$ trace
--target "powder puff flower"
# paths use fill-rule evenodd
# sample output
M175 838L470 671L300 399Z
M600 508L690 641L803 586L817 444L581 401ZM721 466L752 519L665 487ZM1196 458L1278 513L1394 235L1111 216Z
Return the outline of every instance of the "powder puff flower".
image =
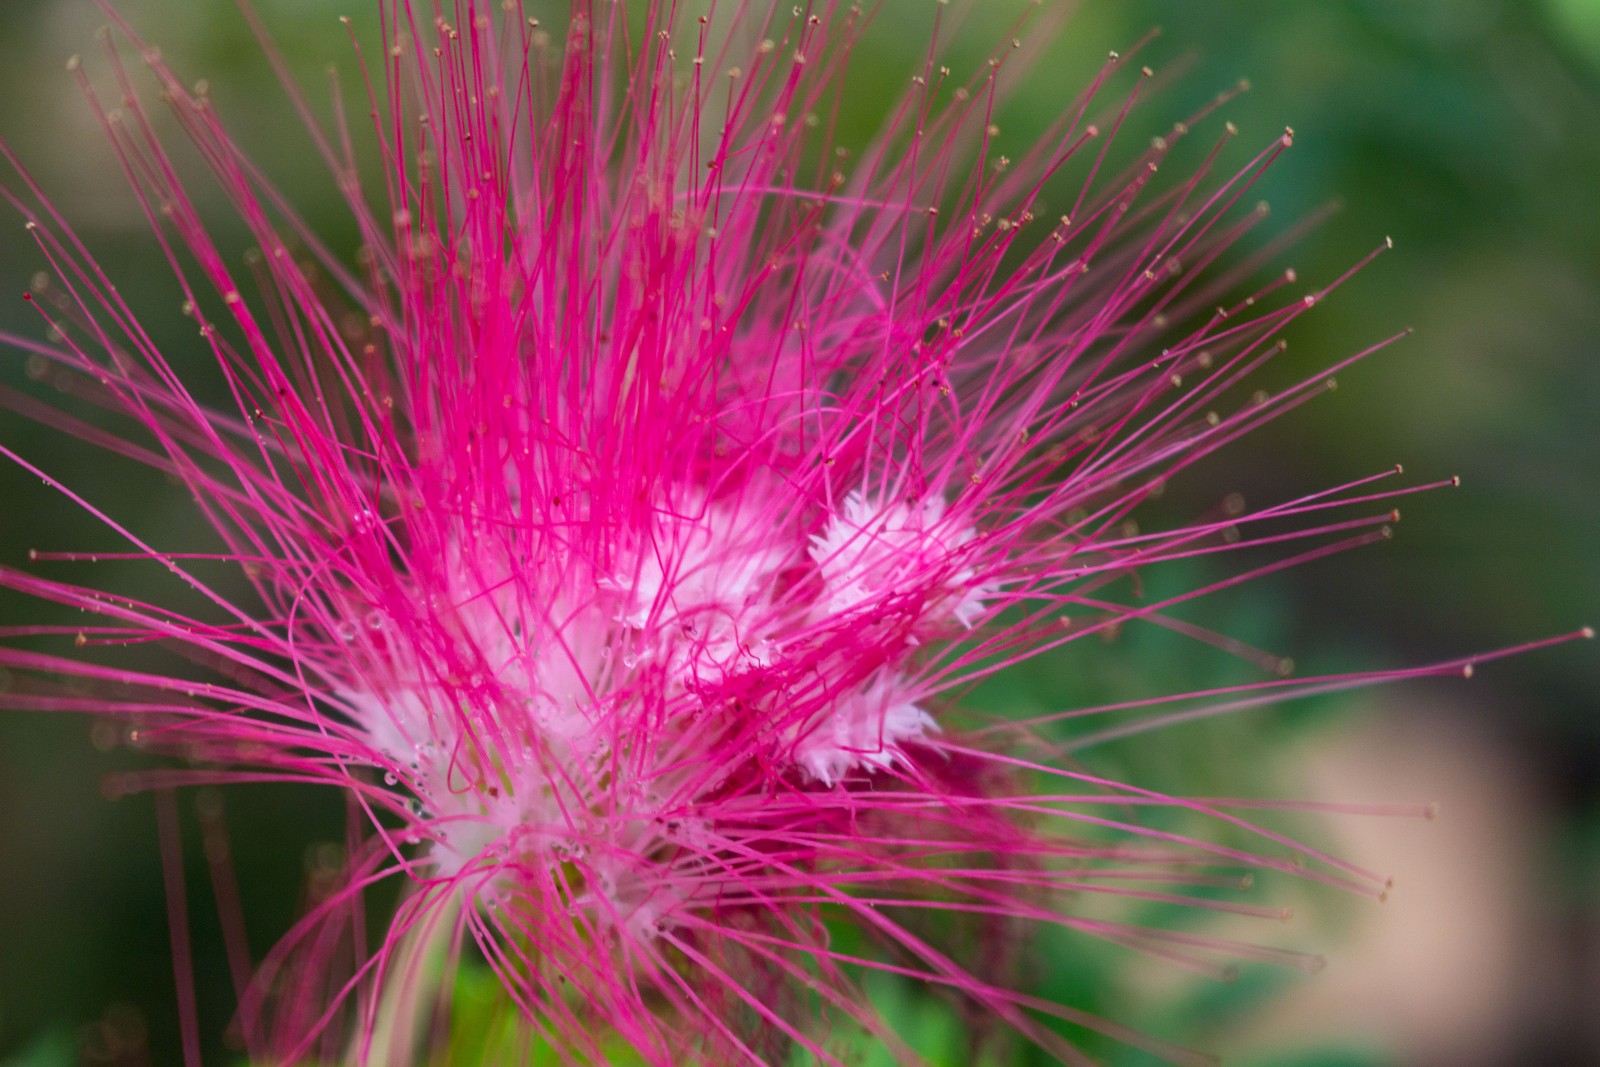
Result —
M1141 528L1141 505L1187 467L1324 389L1324 374L1268 395L1242 383L1281 348L1281 332L1340 282L1292 292L1293 273L1211 272L1258 217L1248 191L1292 139L1277 136L1232 174L1215 170L1231 126L1190 175L1156 180L1164 159L1210 126L1210 107L1140 151L1111 146L1145 75L1116 55L1034 146L1006 158L992 116L1022 67L1010 40L977 66L944 56L960 17L952 8L877 137L852 145L835 120L865 15L841 3L573 3L565 14L383 0L381 47L355 46L376 121L313 132L362 237L353 257L323 245L230 138L213 105L140 45L160 90L252 236L245 267L208 232L113 49L118 99L104 105L80 71L216 373L208 387L149 339L114 285L24 172L16 194L50 269L32 298L57 340L7 339L72 378L75 393L122 418L115 434L15 394L9 405L178 481L191 493L217 547L154 545L81 504L200 598L198 607L139 603L10 568L0 584L88 612L73 655L4 648L0 664L92 687L11 695L9 703L121 716L183 764L128 780L130 789L270 779L333 784L351 797L365 843L243 992L242 1035L262 1061L408 1062L450 1028L449 983L423 960L477 958L496 974L533 1063L844 1063L851 1040L872 1039L907 1063L917 1058L865 991L876 976L922 984L1069 1063L1082 1058L1058 1023L1100 1030L1187 1063L1194 1055L1025 992L1018 930L1050 927L1216 973L1227 944L1088 915L1083 898L1157 900L1274 916L1212 892L1247 868L1285 871L1376 894L1383 881L1208 802L1099 778L1051 756L1047 723L983 725L954 696L1009 664L1136 620L1219 640L1167 614L1206 588L1158 602L1123 601L1120 581L1163 562L1265 543L1285 548L1278 566L1387 536L1397 470L1256 510L1228 507L1176 528ZM386 937L348 965L364 892L387 879L407 886ZM1201 704L1208 711L1359 682L1273 678ZM1152 807L1190 813L1231 831L1226 843L1172 832L1137 814ZM191 662L164 666L95 659L92 647L153 641Z

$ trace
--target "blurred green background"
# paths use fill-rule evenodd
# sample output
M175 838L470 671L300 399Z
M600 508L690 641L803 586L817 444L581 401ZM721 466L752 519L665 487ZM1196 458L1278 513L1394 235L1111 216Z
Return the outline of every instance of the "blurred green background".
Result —
M1208 464L1178 496L1202 508L1230 490L1264 501L1402 463L1422 481L1461 474L1464 488L1410 502L1395 542L1282 575L1221 602L1206 620L1311 666L1398 666L1485 650L1600 620L1600 0L1088 0L1028 76L1002 123L1018 148L1083 86L1108 48L1126 48L1157 24L1164 32L1140 57L1167 77L1135 121L1134 145L1246 76L1255 86L1224 109L1242 131L1234 163L1290 125L1298 138L1260 189L1274 209L1268 236L1336 200L1340 210L1282 257L1308 283L1326 282L1389 235L1397 246L1294 328L1288 360L1304 374L1408 325L1417 335L1340 378L1340 389ZM1326 839L1400 879L1390 905L1336 909L1300 924L1290 941L1328 953L1332 967L1269 1000L1279 980L1250 972L1227 994L1175 988L1160 975L1102 976L1091 961L1057 967L1060 987L1119 1020L1226 1053L1239 1063L1548 1064L1600 1063L1600 654L1585 643L1496 664L1469 683L1398 687L1327 706L1182 729L1106 751L1095 766L1134 772L1253 782L1266 772L1283 795L1441 802L1441 819L1421 826L1335 820ZM178 1063L175 1008L151 798L104 799L101 780L137 759L80 718L0 714L0 1065ZM194 339L169 282L148 267L149 242L63 60L78 52L96 69L98 12L87 0L0 2L0 131L80 229L169 352L184 353ZM223 116L319 231L347 239L351 228L240 16L222 0L123 0L117 6L187 79L208 79ZM320 842L343 838L336 799L265 787L228 792L232 848L258 955L293 919ZM192 535L188 512L128 469L2 413L0 435L142 532L173 545ZM0 467L0 561L22 566L29 548L111 548L115 541L31 477ZM367 4L257 0L257 6L321 114L327 64L351 65L338 14L371 15ZM1216 665L1135 635L1097 653L1072 697L1202 684ZM231 999L188 798L185 802L200 986L211 1063ZM44 262L15 219L0 227L0 328L37 337L43 328L18 297ZM918 59L932 1L889 4L861 62L908 65ZM1020 678L1001 700L1035 710L1061 700L1060 689L1037 674ZM56 573L138 591L148 579L106 565ZM0 382L49 396L19 353L2 354ZM60 617L0 593L0 625ZM888 101L854 94L847 123L866 125Z

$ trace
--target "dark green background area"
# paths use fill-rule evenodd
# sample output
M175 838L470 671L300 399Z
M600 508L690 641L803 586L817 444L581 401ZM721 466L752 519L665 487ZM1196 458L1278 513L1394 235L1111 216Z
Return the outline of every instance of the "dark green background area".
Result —
M1295 326L1277 385L1409 326L1416 335L1346 374L1336 391L1202 466L1165 506L1203 510L1232 490L1265 502L1402 463L1422 481L1461 475L1464 487L1408 502L1394 542L1297 570L1211 603L1197 618L1315 668L1390 667L1468 654L1600 621L1600 0L1086 0L1004 110L1000 148L1014 155L1082 88L1110 48L1126 48L1157 24L1163 32L1139 57L1156 68L1158 87L1133 121L1128 150L1246 76L1254 85L1221 113L1242 131L1229 159L1240 165L1288 125L1297 138L1259 190L1274 208L1263 238L1336 201L1340 209L1281 258L1309 287L1328 281L1390 235L1397 246ZM141 757L95 744L90 721L37 714L0 714L0 1066L70 1064L119 1033L157 1065L177 1062L175 1011L153 803L148 797L105 800L101 780ZM1504 760L1482 768L1482 791L1506 788L1504 767L1515 767L1526 895L1522 917L1541 932L1524 962L1549 991L1537 1008L1510 1010L1472 1060L1368 1033L1360 1016L1328 1024L1343 1040L1295 1052L1294 1064L1600 1062L1600 1034L1582 1010L1600 977L1600 648L1584 643L1497 664L1457 687L1413 686L1383 695L1387 715L1407 717L1412 702L1435 710L1416 721ZM0 2L0 130L77 225L175 362L203 361L89 113L62 64L74 52L103 73L92 3ZM234 6L217 0L131 0L118 6L187 79L205 78L238 137L336 248L354 243L350 223ZM1085 756L1098 769L1147 776L1154 787L1297 791L1273 766L1275 753L1365 722L1354 702L1180 729ZM342 838L342 804L330 796L267 788L227 792L233 850L257 955L294 919L317 843ZM1205 684L1237 668L1191 648L1130 632L1126 640L1024 675L984 698L1022 711ZM1115 961L1063 951L1040 981L1053 993L1176 1040L1233 1047L1224 1030L1256 1010L1278 979L1254 970L1233 986L1119 1000ZM0 437L144 535L167 545L204 540L182 498L132 467L0 413ZM34 477L0 468L0 562L20 566L30 548L112 549L117 541ZM259 0L256 4L320 114L328 65L352 66L338 15L365 13L315 0ZM183 800L209 1056L231 1003L189 797ZM38 336L43 327L19 297L43 260L13 215L0 215L0 329ZM870 77L918 62L933 1L889 3L857 64ZM51 569L52 574L161 597L173 591L137 567ZM870 131L893 88L850 93L843 128ZM0 625L63 620L63 614L0 592ZM0 382L52 397L19 353L0 353ZM195 185L225 245L242 239L204 182ZM957 54L1005 26L998 13L975 20ZM1308 930L1306 941L1337 941L1337 922Z

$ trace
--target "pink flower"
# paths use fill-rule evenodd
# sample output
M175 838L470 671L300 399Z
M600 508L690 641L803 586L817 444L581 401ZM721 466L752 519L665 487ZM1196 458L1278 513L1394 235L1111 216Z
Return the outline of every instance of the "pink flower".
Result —
M838 1061L852 1032L910 1056L861 988L871 972L923 981L1067 1061L1077 1055L1049 1019L1094 1027L1183 1061L1189 1054L1026 994L1008 956L942 937L927 908L998 939L1050 924L1213 971L1226 946L1084 916L1071 895L1089 893L1267 911L1188 894L1239 868L1274 868L1377 894L1383 881L1202 802L1089 776L1020 724L986 724L959 711L953 693L1017 661L1138 619L1173 626L1167 602L1120 604L1109 583L1166 560L1281 542L1300 560L1388 535L1392 471L1249 513L1231 509L1170 530L1135 527L1141 504L1186 467L1322 390L1324 374L1272 395L1239 390L1330 285L1304 293L1282 272L1249 292L1205 273L1255 221L1249 187L1291 140L1277 137L1232 176L1155 177L1173 147L1216 124L1201 114L1143 151L1107 149L1142 78L1116 56L1037 144L1008 161L990 119L1015 70L1008 41L978 70L945 70L937 43L866 151L854 152L832 120L864 17L844 5L736 3L709 23L660 4L574 4L564 30L459 3L438 20L410 0L385 0L383 50L366 53L381 171L358 175L345 130L319 140L364 237L356 267L321 245L231 142L214 110L149 53L148 64L259 247L247 282L212 241L140 105L130 97L105 123L228 392L220 406L193 391L36 188L24 205L57 280L36 303L65 341L10 340L78 375L93 399L139 427L124 439L30 406L28 412L182 480L224 548L189 555L127 538L207 599L203 612L129 602L9 569L0 582L93 613L78 645L160 640L212 670L205 679L9 649L0 664L79 677L120 694L30 701L128 718L148 745L193 762L132 784L286 779L336 785L364 811L367 840L336 891L267 960L242 1016L253 1053L296 1060L355 1036L354 1059L401 1063L439 991L419 976L418 952L476 947L522 1014L529 1037L566 1061L609 1062L626 1046L646 1063ZM363 890L392 877L410 886L388 937L324 996L321 980ZM1254 836L1256 848L1173 835L1128 814L1149 804L1184 809ZM1369 679L1272 680L1226 693L1182 695L1151 709L1240 705ZM201 576L202 558L240 567L252 591L239 596Z

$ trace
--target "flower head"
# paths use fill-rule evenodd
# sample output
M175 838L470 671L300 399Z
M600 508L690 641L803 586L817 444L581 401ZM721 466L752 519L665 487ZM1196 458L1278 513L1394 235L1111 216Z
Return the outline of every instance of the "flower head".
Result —
M389 935L330 1000L353 1009L357 1059L394 1053L396 990L420 989L414 945L481 954L538 1042L565 1060L788 1062L797 1052L838 1063L840 1020L911 1056L860 989L867 973L920 979L1069 1061L1077 1053L1048 1020L1111 1028L1019 990L1007 953L963 948L924 920L929 908L1002 937L1019 926L1053 926L1212 969L1217 946L1079 915L1066 898L1082 892L1175 900L1240 866L1291 870L1376 892L1381 882L1314 851L1310 869L1277 855L1284 840L1216 807L1076 770L1021 725L984 727L957 711L954 692L1017 661L1136 619L1168 625L1168 602L1120 604L1114 582L1162 561L1305 537L1309 556L1387 536L1389 473L1250 513L1234 508L1170 529L1140 530L1134 516L1172 475L1323 389L1323 375L1271 395L1239 388L1327 289L1290 293L1291 271L1239 296L1240 278L1204 274L1258 218L1247 191L1291 139L1275 138L1240 170L1156 181L1162 160L1205 127L1201 114L1119 165L1107 146L1143 78L1116 56L1035 146L1013 161L1000 154L991 114L1014 72L1009 41L975 71L943 67L939 41L866 148L846 144L831 119L865 15L845 5L740 3L697 18L684 5L575 3L552 25L460 0L437 16L410 0L384 0L382 50L359 53L372 88L377 171L361 172L346 128L319 143L363 234L353 265L322 246L229 138L214 109L148 54L149 68L253 235L249 283L212 240L140 107L129 102L106 125L227 390L221 403L193 392L50 207L26 207L58 281L36 302L65 340L24 346L84 378L102 405L135 419L137 439L80 431L185 483L249 592L206 579L189 557L129 536L133 553L165 565L207 598L203 612L124 602L13 570L0 582L95 614L78 644L161 639L217 671L203 681L8 649L4 661L123 687L77 706L138 720L145 743L197 760L192 780L286 778L338 785L364 810L369 838L337 892L273 954L245 1008L249 1041L297 1059L338 1033L336 1013L293 980L329 965L352 899L384 877L411 885ZM1259 849L1172 835L1125 814L1141 804L1185 809L1255 834Z

